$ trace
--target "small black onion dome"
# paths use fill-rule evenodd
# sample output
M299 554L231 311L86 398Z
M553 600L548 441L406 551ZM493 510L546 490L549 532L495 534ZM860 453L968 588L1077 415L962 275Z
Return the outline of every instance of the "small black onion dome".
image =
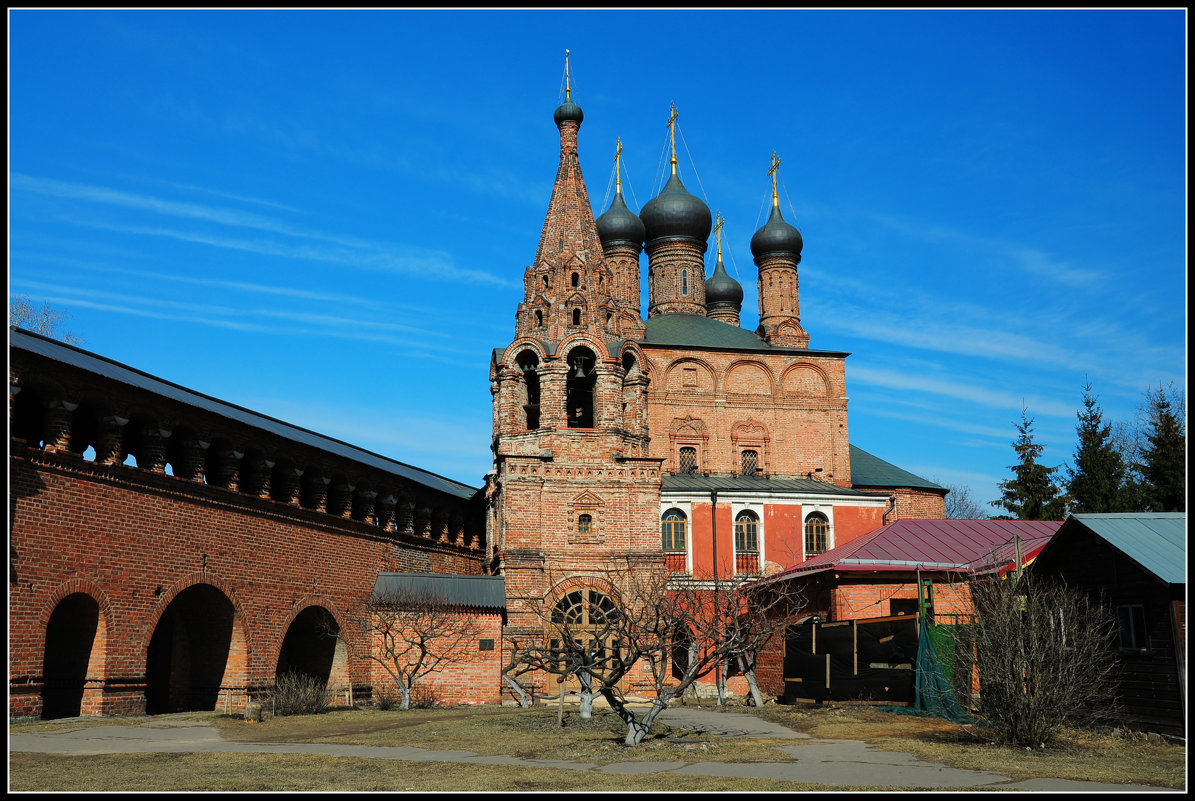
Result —
M575 121L579 127L583 119L583 113L581 108L570 100L569 98L554 111L554 119L558 128L566 121Z
M757 260L767 255L783 253L793 254L799 261L803 245L803 239L799 231L793 226L784 221L778 205L774 204L768 222L752 236L750 247L753 255Z
M678 175L674 173L659 194L643 206L639 215L645 227L646 242L650 242L665 238L680 237L707 242L712 226L712 217L706 204L686 190Z
M638 216L629 210L620 192L616 192L609 208L595 222L601 243L604 248L613 243L629 243L641 247L645 238L645 226Z
M719 255L713 274L706 281L706 303L708 307L732 305L740 311L744 295L742 285L727 273L722 260Z

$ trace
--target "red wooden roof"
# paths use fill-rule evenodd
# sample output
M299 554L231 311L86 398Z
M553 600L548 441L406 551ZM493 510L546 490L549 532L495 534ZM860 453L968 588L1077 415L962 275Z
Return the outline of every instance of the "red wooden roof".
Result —
M847 571L958 571L974 573L1008 569L1014 564L1016 541L1019 537L1022 563L1027 563L1042 549L1061 525L1061 521L989 520L966 520L946 519L924 520L908 519L894 522L768 578L768 582L824 570Z

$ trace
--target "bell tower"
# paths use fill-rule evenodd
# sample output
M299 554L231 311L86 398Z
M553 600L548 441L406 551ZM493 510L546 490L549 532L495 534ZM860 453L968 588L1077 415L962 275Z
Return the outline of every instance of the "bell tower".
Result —
M609 570L629 556L663 559L657 525L661 459L648 457L647 394L650 382L648 362L622 327L642 319L628 312L627 282L616 282L594 219L579 162L577 141L583 113L571 96L566 53L566 97L553 116L560 135L560 160L534 262L524 270L524 297L516 312L514 340L493 352L490 375L493 404L493 469L487 478L488 538L492 548L490 568L506 576L510 630L531 637L542 623L530 609L559 595L563 587L594 586L608 593ZM611 254L637 263L637 245L632 234L629 241L607 242Z

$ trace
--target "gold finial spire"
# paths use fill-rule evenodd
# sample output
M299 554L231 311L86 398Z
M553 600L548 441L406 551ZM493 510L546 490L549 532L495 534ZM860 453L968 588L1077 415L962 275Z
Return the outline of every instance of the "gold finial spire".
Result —
M675 122L678 116L674 103L671 105L670 116L667 124L670 132L671 146L671 171L674 176L677 171L676 167L677 163L675 141Z
M616 166L616 194L621 194L620 161L620 157L622 150L621 140L619 136L616 141L615 168Z
M569 49L566 49L566 102L570 101L571 97L571 92L569 70Z
M717 259L721 261L722 253L722 235L721 230L725 221L719 211L716 216L716 222L713 229L717 236Z
M778 168L780 164L780 160L778 159L775 150L772 154L771 165L767 173L772 177L773 189L773 202L774 206L778 206L777 179Z

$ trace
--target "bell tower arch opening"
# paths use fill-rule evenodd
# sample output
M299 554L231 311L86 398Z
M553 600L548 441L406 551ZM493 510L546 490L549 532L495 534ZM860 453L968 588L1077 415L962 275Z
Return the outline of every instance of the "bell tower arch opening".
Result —
M597 359L593 351L586 347L580 346L570 350L567 358L568 370L566 385L566 413L569 428L594 428L594 418Z

